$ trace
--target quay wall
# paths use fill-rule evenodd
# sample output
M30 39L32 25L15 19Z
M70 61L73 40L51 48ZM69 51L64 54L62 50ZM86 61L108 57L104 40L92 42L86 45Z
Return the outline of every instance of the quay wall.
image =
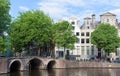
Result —
M120 63L116 63L104 62L97 62L83 61L79 62L81 61L77 62L79 61L70 61L62 59L55 59L41 58L22 58L18 59L15 58L11 59L0 59L0 73L7 73L12 71L10 71L11 69L10 70L11 64L13 68L14 66L13 62L14 63L15 61L15 66L16 68L16 64L21 64L17 66L19 66L18 70L22 71L25 70L29 70L29 63L32 59L32 63L33 61L37 62L37 60L41 60L39 62L40 66L37 66L37 68L42 69L48 69L49 66L51 68L52 65L52 69L61 69L65 68L63 69L68 68L66 69L71 68L106 68L110 69L115 68L120 69Z
M109 69L115 68L120 69L120 63L116 63L104 62L80 62L70 61L66 61L66 68L109 68L107 69L111 68Z
M8 59L0 59L0 73L7 73L8 71L7 66L8 68L7 62L8 64Z

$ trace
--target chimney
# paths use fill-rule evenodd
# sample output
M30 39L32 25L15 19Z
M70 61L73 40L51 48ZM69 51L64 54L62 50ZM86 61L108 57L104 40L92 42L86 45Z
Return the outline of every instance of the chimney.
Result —
M96 20L95 15L96 14L92 14L92 24L94 24Z

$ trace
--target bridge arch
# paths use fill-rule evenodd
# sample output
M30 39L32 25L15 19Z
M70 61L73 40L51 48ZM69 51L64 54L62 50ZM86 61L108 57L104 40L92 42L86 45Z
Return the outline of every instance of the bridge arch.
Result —
M42 60L41 60L38 58L34 58L30 60L29 60L28 64L26 65L28 65L28 69L31 70L37 70L42 68L43 67L43 63Z
M19 59L15 59L11 61L9 65L9 72L13 72L22 70L22 61Z
M47 69L51 69L55 68L56 62L55 60L50 60L52 61L49 61L47 65Z

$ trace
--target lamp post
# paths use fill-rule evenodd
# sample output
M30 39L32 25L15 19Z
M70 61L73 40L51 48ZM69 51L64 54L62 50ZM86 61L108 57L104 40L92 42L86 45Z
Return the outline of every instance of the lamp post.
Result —
M9 36L6 36L6 57L10 57L10 52L11 54L10 49L10 43Z

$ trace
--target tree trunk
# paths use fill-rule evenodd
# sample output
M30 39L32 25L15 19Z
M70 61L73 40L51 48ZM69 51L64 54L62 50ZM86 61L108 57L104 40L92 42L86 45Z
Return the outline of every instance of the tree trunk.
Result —
M101 48L98 48L98 58L102 59L101 58Z
M52 57L55 57L55 44L52 44L51 47Z
M38 47L38 56L40 56L40 47Z
M65 60L66 56L65 48L64 46L63 57Z

